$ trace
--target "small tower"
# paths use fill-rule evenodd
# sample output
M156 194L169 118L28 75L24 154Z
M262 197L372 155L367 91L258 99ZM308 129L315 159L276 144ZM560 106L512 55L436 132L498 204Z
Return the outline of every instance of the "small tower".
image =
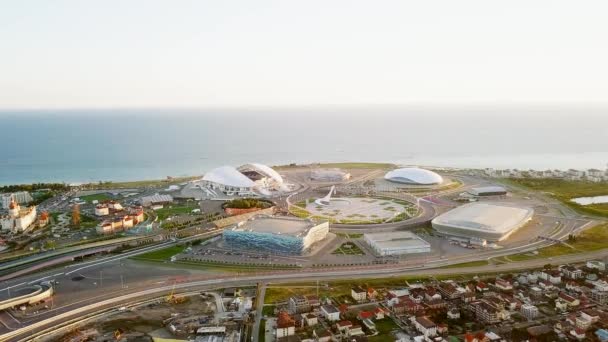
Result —
M9 206L9 210L8 213L11 218L16 218L19 216L20 212L20 207L18 203L16 202L14 198L13 198Z

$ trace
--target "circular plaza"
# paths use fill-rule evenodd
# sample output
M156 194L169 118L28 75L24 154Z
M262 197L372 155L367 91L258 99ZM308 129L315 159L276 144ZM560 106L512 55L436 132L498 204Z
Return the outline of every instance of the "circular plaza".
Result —
M292 205L290 209L291 213L302 218L321 219L326 219L332 223L345 224L378 224L402 221L418 215L418 209L416 204L404 200L380 197L338 197L331 199L328 203L322 204L314 199L303 200Z

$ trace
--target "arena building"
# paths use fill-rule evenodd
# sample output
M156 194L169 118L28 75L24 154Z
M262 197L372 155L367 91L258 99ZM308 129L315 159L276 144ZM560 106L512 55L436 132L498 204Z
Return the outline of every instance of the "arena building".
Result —
M310 179L314 181L325 182L341 182L350 179L351 175L350 173L341 170L336 168L332 169L316 169L311 172Z
M243 196L252 195L259 193L267 195L272 191L276 191L285 190L283 179L280 174L273 169L265 165L257 163L249 163L236 168L229 166L223 166L207 172L201 180L200 185L201 187L215 191L219 191L227 195L236 195Z
M238 249L247 249L265 252L270 252L280 254L292 254L299 255L309 250L313 244L322 240L326 237L329 231L329 222L317 223L307 220L285 217L276 217L264 215L256 215L246 221L241 222L231 227L224 229L223 234L223 239L227 246Z
M364 234L364 239L377 254L382 256L418 253L426 253L431 251L431 247L429 243L411 232L403 231L395 231L397 232L374 233L368 233Z
M435 185L443 183L443 178L438 174L434 172L425 169L417 168L401 168L390 171L385 174L384 178L389 181L399 183L414 185Z
M507 204L487 203L480 203L476 202L463 205L440 215L432 220L432 227L441 234L467 239L472 243L475 241L483 245L487 241L500 241L506 239L514 232L526 224L532 217L534 212L532 208L512 206Z
M504 187L498 186L487 186L485 187L474 187L467 191L470 195L478 197L491 196L503 196L507 195L507 191Z

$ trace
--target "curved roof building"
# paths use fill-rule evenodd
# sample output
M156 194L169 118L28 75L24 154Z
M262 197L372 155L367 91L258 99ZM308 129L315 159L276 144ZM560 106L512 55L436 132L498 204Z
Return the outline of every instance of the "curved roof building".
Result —
M390 171L385 174L384 178L389 181L406 184L421 185L431 185L440 184L443 182L443 178L438 174L434 172L425 169L417 168L401 168Z
M270 167L266 165L257 163L249 163L243 165L238 168L238 170L246 175L250 173L259 175L267 178L279 184L283 184L283 179L281 175L276 171Z
M431 221L434 229L443 234L460 237L469 238L484 239L490 241L500 241L505 239L511 234L524 225L532 218L534 212L532 208L512 206L510 205L494 203L476 203L478 202L463 205L440 215Z
M254 194L254 189L259 193L269 195L271 190L279 190L283 189L283 179L275 170L265 165L257 163L251 163L240 166L238 169L231 166L223 166L212 170L206 173L201 181L203 186L208 189L215 190L219 190L228 195L250 195Z
M251 195L255 182L250 179L235 168L230 166L222 166L207 172L202 178L201 182L206 188L214 190L219 190L228 195Z

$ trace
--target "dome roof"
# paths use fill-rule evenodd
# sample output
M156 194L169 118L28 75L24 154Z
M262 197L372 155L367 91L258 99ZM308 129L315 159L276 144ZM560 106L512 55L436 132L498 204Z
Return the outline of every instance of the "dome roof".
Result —
M249 163L239 167L238 170L242 171L247 170L253 170L267 177L272 179L278 183L283 183L283 179L279 173L270 167L266 165L258 163Z
M202 180L219 184L236 187L253 187L255 183L232 166L223 166L212 170L206 173L202 179Z
M399 183L419 185L428 185L439 184L443 182L443 178L438 174L434 172L425 169L417 168L400 168L388 172L384 177L387 180Z

